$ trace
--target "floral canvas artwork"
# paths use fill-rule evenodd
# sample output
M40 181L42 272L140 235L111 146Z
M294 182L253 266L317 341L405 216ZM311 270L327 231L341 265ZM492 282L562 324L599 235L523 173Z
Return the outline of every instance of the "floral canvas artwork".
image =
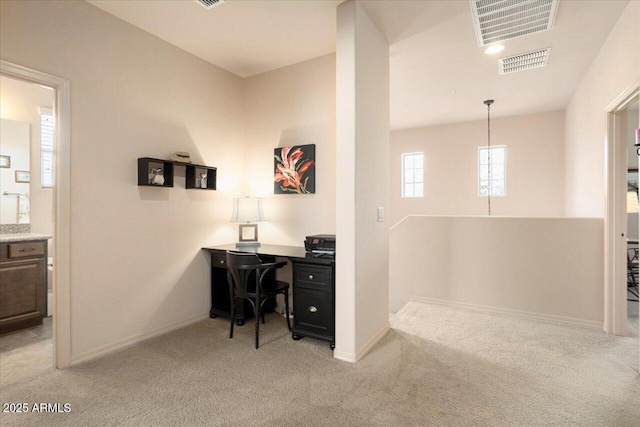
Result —
M275 171L274 180L274 194L315 194L315 144L276 148L274 151L274 167Z

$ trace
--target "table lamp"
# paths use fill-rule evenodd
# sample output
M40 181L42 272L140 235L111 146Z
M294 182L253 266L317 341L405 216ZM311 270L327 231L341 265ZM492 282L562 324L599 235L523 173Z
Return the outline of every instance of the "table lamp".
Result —
M239 240L236 247L259 247L258 236L258 228L257 224L251 224L251 222L261 221L265 221L262 208L262 199L258 197L246 197L242 198L235 198L234 203L232 216L229 222L240 222L245 224L239 224Z

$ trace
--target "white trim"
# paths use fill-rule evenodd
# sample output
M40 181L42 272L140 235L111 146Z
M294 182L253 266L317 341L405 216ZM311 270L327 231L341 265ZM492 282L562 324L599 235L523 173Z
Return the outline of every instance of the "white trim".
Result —
M94 359L136 344L193 324L209 318L209 313L206 312L184 322L165 327L159 328L152 331L134 335L114 342L110 344L79 354L72 358L72 366L92 359Z
M56 290L54 294L53 343L54 350L53 361L53 366L60 369L71 365L71 226L70 173L71 169L70 142L70 85L69 81L56 76L28 68L2 60L0 60L0 74L46 86L55 89L56 99L54 108L56 113L57 150L56 163L56 185L54 189L54 220L55 224L54 241L56 256L54 260L54 286Z
M605 145L605 190L606 201L604 247L605 251L604 304L604 321L603 330L608 333L619 335L626 335L627 330L626 307L626 255L626 185L621 185L621 181L626 183L627 164L626 164L627 148L619 146L623 143L619 136L619 120L616 120L616 113L626 108L632 100L640 91L640 75L636 80L616 97L606 108L607 131Z
M347 362L354 363L358 361L380 340L386 333L390 328L389 321L375 334L369 339L366 344L354 353L345 352L337 350L334 350L334 358Z
M592 329L601 330L603 325L602 322L548 314L540 313L490 306L446 300L435 298L416 296L411 296L410 301L422 303L435 304L467 309L488 313L499 314L517 317L566 325L582 327Z

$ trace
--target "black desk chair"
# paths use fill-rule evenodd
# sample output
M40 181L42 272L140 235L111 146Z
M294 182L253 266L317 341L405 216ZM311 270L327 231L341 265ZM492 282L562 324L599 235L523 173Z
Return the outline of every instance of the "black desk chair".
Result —
M236 298L249 300L253 308L256 320L255 327L255 349L259 348L259 319L262 318L263 325L265 322L262 307L265 301L279 294L284 296L286 310L285 314L289 331L291 330L289 315L289 307L288 296L289 284L281 281L265 279L266 275L269 271L285 266L288 262L270 263L263 263L256 254L227 251L226 256L227 262L228 280L230 288L231 310L231 317L230 338L233 338L235 316Z

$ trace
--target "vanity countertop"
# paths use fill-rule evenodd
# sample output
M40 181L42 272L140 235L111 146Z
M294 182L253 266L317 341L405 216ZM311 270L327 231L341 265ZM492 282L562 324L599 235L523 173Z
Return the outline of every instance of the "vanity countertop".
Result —
M0 234L0 243L13 242L27 241L40 240L45 240L52 239L51 235L36 233L14 233L10 234Z

